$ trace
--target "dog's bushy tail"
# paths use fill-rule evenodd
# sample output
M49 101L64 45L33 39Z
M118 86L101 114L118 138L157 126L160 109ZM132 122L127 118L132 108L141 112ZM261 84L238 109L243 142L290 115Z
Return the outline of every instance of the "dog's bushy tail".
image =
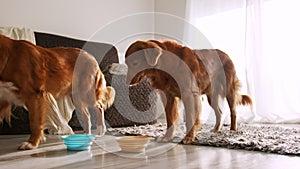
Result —
M101 105L99 106L105 109L109 108L113 104L115 95L115 91L114 88L107 86L106 85L106 81L104 76L100 69L96 72L95 83L95 91L97 103Z
M248 105L252 106L252 100L250 96L246 95L239 95L237 102L237 104L242 105Z
M103 83L103 79L104 80L101 74L100 70L97 70L95 77L95 88L96 98L98 101L101 97L101 90L103 90L103 85L102 87ZM104 85L106 85L105 83Z
M236 76L235 77L235 83L236 99L237 99L236 103L239 105L248 105L252 106L253 103L251 97L247 95L242 95L238 93L238 89L239 90L241 86L240 82Z
M7 97L5 98L9 101L4 100L0 100L0 124L2 124L4 119L7 123L7 124L11 125L11 116L13 116L13 114L11 112L12 105L12 101L16 100L15 99L14 96L10 94L10 92L15 91L19 90L18 89L12 82L1 82L0 80L0 88L1 92L0 97Z
M0 124L2 124L4 119L6 120L7 124L9 124L10 127L11 124L11 114L12 116L11 112L12 104L8 102L4 101L0 101Z

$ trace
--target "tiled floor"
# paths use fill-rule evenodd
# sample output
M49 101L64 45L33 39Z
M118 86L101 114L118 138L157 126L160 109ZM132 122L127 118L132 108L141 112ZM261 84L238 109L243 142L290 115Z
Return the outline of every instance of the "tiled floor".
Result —
M20 151L17 150L18 144L27 140L28 135L0 135L0 169L6 168L10 169L17 168L35 168L39 169L46 168L60 168L64 169L85 168L110 168L112 169L137 168L196 168L209 169L214 168L231 169L235 168L250 169L254 168L267 169L283 168L288 169L299 168L300 160L300 156L289 156L256 152L240 150L233 150L220 148L186 145L178 145L170 143L158 143L151 141L146 150L145 154L122 153L113 136L106 136L96 139L92 146L91 150L85 151L68 151L59 136L47 135L47 142L41 144L39 148L34 150Z

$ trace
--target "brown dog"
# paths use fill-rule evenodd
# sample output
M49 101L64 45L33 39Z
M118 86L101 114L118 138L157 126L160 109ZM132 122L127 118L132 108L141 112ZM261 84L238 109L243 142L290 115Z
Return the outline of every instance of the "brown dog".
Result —
M197 130L200 126L201 101L199 96L203 94L207 95L210 106L214 109L216 117L216 123L213 131L219 131L221 127L221 120L222 112L219 107L218 102L219 97L227 99L231 113L231 130L237 131L236 116L236 104L252 104L251 98L246 95L237 94L240 86L233 63L230 59L227 54L219 50L192 50L189 48L181 45L174 41L162 41L150 40L148 41L137 41L130 45L126 52L125 57L128 68L127 82L132 84L137 83L145 76L151 79L153 89L160 89L162 94L164 94L163 101L165 104L165 108L167 124L167 131L164 137L157 139L160 141L169 141L173 138L176 127L176 122L178 118L177 101L175 98L181 98L185 109L186 129L187 133L183 141L184 144L188 144L194 141Z
M43 48L32 44L26 41L21 41L13 40L4 36L0 35L0 122L5 119L10 122L11 110L12 104L21 105L25 105L29 113L30 126L31 134L28 142L23 142L18 149L32 149L38 147L40 141L45 139L43 132L43 123L47 106L51 103L46 95L51 94L57 99L66 96L71 96L75 107L78 111L84 121L83 128L85 133L91 133L91 125L88 107L93 107L98 114L97 134L104 134L106 129L104 121L103 109L105 109L113 103L115 92L112 87L106 87L106 83L104 76L100 70L97 62L93 56L83 50L72 48L65 48L61 47L55 48Z

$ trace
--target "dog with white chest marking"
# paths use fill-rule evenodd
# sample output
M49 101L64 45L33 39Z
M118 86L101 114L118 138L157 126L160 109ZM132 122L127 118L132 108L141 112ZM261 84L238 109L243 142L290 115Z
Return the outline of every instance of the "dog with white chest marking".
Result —
M85 133L91 134L91 125L90 114L88 108L93 108L97 113L98 118L97 125L97 134L103 135L106 130L103 111L113 104L115 95L115 91L112 87L106 86L106 82L97 62L93 56L87 52L81 49L60 47L54 48L44 48L22 40L13 40L0 34L0 123L5 119L9 123L11 115L11 108L13 104L27 107L29 113L30 127L31 134L27 142L24 142L17 148L23 150L37 148L40 142L44 140L43 125L47 107L50 103L49 97L46 96L50 94L56 99L67 96L71 97L75 107L84 122L83 127Z
M251 105L253 100L247 95L242 95L238 93L240 87L240 83L237 77L233 63L227 54L220 50L216 49L193 50L174 41L168 40L165 41L151 40L146 41L137 41L131 44L127 50L125 56L125 61L128 66L127 83L134 84L139 82L145 77L150 79L153 89L159 89L165 106L166 119L167 123L167 131L164 137L160 137L157 141L167 142L173 139L177 125L178 113L178 97L182 100L185 111L186 128L187 132L183 142L185 144L189 144L195 140L196 133L200 126L201 103L200 98L201 95L206 95L210 106L215 110L216 122L213 131L219 131L222 125L221 121L222 117L222 112L218 103L218 98L226 98L230 107L231 123L230 130L237 131L236 112L236 106L239 104L245 105L247 104Z

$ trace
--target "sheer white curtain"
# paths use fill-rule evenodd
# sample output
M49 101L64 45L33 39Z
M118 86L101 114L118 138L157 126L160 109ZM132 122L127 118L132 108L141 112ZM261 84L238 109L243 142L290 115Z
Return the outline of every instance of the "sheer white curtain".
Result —
M186 0L187 4L186 13L187 20L193 25L208 39L211 44L212 48L218 48L228 53L235 64L238 76L241 81L243 86L241 92L251 95L254 101L254 105L252 110L242 108L238 108L239 120L249 122L278 123L300 123L300 84L300 77L298 74L300 71L300 52L298 52L300 36L300 20L296 17L300 16L300 12L297 8L300 4L299 0L204 0ZM185 35L190 38L185 38L185 43L190 44L189 42L193 36L186 30ZM204 48L199 44L191 43L190 47L197 48Z

